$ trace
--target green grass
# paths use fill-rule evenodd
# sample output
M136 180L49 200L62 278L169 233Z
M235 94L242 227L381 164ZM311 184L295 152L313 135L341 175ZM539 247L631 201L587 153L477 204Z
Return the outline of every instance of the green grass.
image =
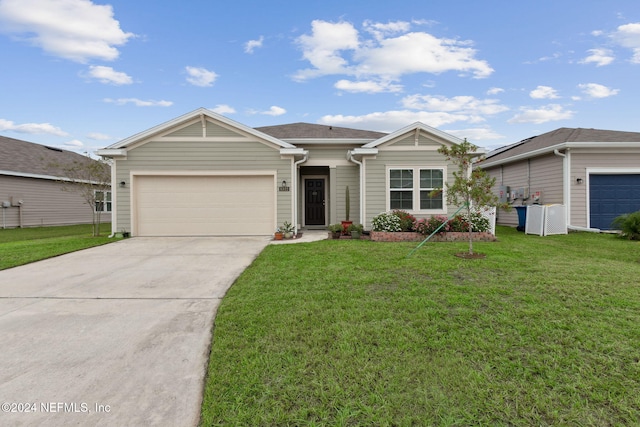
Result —
M0 270L9 268L83 249L108 243L114 240L106 238L110 233L110 224L101 224L101 237L92 237L92 224L87 224L67 226L6 229L0 229Z
M202 425L337 425L540 426L555 425L596 426L640 425L640 244L605 235L583 233L549 237L527 236L507 228L498 228L499 243L474 243L474 251L488 254L484 260L462 260L452 255L467 248L466 243L428 243L409 259L406 255L416 244L336 241L268 246L227 293L217 313L202 412Z

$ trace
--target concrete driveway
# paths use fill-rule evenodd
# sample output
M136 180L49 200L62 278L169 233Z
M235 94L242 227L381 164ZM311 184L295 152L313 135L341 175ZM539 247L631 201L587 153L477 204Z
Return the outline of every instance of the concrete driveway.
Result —
M0 272L0 402L2 406L0 425L43 425L52 426L85 425L197 425L214 316L221 299L237 277L270 241L267 237L215 238L133 238Z

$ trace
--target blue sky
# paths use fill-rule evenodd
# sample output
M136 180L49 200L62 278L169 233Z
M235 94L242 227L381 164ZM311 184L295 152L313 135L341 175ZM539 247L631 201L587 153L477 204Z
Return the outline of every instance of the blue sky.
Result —
M636 0L436 1L249 1L185 0L181 2L156 0L0 0L0 135L88 153L200 107L208 108L251 127L299 122L317 123L389 132L418 121L491 149L562 127L583 127L640 132L638 113L640 62L640 10Z

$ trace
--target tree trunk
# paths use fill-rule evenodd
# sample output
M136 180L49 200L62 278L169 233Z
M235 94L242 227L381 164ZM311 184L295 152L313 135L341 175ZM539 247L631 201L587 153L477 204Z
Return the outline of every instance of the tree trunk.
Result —
M469 254L473 255L473 234L472 236L473 228L473 224L471 212L471 209L468 209L468 220L469 218L468 227L469 247Z

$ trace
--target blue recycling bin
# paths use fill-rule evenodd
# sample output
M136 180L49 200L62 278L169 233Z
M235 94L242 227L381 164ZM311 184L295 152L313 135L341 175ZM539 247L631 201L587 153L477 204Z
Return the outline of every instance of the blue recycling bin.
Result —
M526 222L527 206L516 206L515 208L517 212L518 216L518 222L517 231L525 231Z

